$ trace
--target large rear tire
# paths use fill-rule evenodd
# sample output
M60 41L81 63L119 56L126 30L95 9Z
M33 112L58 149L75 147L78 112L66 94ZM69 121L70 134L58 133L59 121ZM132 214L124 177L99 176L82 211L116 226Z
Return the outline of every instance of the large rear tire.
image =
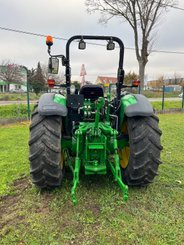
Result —
M49 116L45 117L38 114L37 107L32 115L32 121L30 127L30 137L29 144L30 154L29 158L30 162L30 171L32 178L33 183L40 189L46 188L60 186L63 176L63 159L61 153L62 153L61 148L61 137L62 121L61 117L57 116Z
M158 168L160 163L161 163L160 159L160 155L162 148L160 143L161 131L158 127L159 118L154 115L149 117L137 117L127 118L125 122L127 125L128 134L129 138L129 147L127 147L123 154L125 159L127 159L127 163L121 167L122 171L122 176L125 183L130 186L145 186L153 182L154 177L158 174ZM121 161L121 154L120 156L120 163Z

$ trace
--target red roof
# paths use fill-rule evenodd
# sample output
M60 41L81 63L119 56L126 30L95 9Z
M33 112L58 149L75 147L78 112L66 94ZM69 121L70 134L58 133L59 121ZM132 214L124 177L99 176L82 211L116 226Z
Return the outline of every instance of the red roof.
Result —
M117 83L117 78L116 77L112 77L98 76L97 79L98 84L100 82L102 84L113 84Z

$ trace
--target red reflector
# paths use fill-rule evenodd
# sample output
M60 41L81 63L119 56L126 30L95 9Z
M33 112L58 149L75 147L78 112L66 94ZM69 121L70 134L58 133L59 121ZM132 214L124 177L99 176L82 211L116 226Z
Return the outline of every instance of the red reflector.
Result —
M48 79L47 84L48 82L48 86L51 88L54 87L55 83L55 80L53 79Z
M140 81L138 80L134 80L132 83L132 84L134 87L138 87L140 85Z

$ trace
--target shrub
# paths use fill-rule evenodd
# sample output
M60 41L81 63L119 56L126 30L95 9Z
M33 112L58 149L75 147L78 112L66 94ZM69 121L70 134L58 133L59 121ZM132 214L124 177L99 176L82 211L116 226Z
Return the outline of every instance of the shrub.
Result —
M27 105L21 104L14 104L12 105L0 106L0 118L27 118ZM33 105L31 105L31 112L33 109Z

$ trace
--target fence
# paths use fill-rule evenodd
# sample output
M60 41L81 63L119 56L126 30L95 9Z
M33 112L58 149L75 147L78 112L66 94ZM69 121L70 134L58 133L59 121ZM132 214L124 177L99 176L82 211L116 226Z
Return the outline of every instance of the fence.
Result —
M164 91L167 89L165 89L165 85L163 85L162 92L162 110L164 110L165 106L165 94L168 92ZM181 98L181 107L183 110L184 106L184 85L182 88L182 93L177 96L180 98Z
M0 94L0 100L3 101L3 97L4 98L9 98L9 101L12 95L14 100L11 105L7 105L6 101L4 101L4 105L0 104L0 122L10 120L8 119L21 120L28 120L34 107L34 102L39 99L32 94L33 93L26 92L28 93L17 94L17 97L13 94L4 95L4 97ZM150 101L154 109L159 112L178 111L182 111L184 108L184 87L182 87L182 91L178 92L166 92L165 87L164 85L162 88L156 91L143 91L143 93ZM24 105L22 101L18 103L17 99L20 99L21 95L24 100ZM135 93L139 92L139 87L138 90L131 91Z

